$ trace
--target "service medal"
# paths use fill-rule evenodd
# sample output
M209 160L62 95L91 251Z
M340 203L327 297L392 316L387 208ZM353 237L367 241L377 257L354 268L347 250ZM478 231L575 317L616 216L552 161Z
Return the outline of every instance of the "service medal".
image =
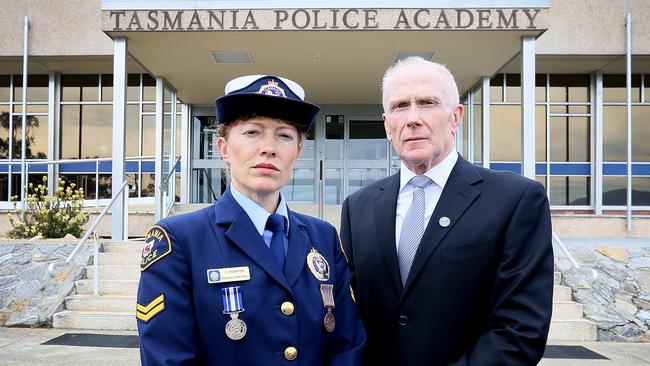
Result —
M326 281L329 279L330 273L329 265L325 258L313 247L310 252L307 256L307 264L310 270L315 277L320 281Z
M333 284L320 284L320 290L324 307L327 311L324 317L323 322L326 331L330 332L334 332L336 322L335 317L332 310L335 306L333 291Z
M247 327L244 321L239 318L239 313L244 312L243 299L240 286L232 286L234 287L222 288L222 296L224 312L222 313L229 315L231 319L226 323L225 328L226 336L232 340L240 340L246 335Z
M247 330L247 326L245 322L238 318L238 313L230 313L231 319L225 324L225 332L228 338L232 340L239 340L243 338L246 334Z

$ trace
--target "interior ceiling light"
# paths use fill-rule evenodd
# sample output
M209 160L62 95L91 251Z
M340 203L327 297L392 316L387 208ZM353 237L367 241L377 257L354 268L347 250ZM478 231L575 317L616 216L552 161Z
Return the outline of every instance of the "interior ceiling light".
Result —
M430 52L405 51L397 51L395 57L393 61L395 63L401 60L409 57L418 56L423 58L423 59L431 61L436 53L432 51Z
M219 50L215 51L210 51L209 53L212 58L216 63L221 64L252 64L253 62L251 57L249 53L245 51L224 51Z

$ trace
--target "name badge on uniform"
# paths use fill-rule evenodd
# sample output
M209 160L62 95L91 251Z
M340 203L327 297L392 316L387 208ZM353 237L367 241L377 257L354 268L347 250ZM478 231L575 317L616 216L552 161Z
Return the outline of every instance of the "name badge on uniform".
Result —
M214 269L207 269L207 275L208 283L212 284L232 282L241 281L246 281L251 279L248 265L242 267L234 267Z
M307 264L310 270L315 277L320 281L326 281L329 279L330 273L329 265L327 261L324 256L319 253L316 249L312 247L310 252L307 256Z
M228 338L232 340L240 340L246 335L247 329L246 323L243 320L239 319L239 313L244 311L242 292L240 286L232 286L234 287L221 288L224 312L224 314L230 315L231 319L225 324L225 332Z
M335 329L335 317L332 312L332 310L335 306L333 291L333 284L320 284L320 290L324 307L328 310L324 317L323 322L326 331L331 332Z

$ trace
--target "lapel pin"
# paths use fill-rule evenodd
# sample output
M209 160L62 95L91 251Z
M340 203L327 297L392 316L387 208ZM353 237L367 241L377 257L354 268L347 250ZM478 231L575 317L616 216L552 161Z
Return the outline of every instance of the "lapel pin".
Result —
M449 218L445 216L444 216L439 219L439 225L442 227L447 227L449 226L451 222Z

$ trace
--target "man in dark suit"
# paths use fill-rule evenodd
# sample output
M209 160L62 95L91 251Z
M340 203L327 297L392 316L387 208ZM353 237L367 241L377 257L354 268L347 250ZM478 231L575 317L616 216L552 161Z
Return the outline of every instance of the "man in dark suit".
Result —
M484 169L467 162L455 151L455 136L464 115L454 78L444 66L417 57L399 62L385 73L383 84L384 119L386 134L402 161L401 171L352 194L345 201L342 208L341 239L353 273L352 286L367 332L366 365L536 365L543 355L551 317L553 282L553 262L550 211L544 187L538 183L515 174Z

